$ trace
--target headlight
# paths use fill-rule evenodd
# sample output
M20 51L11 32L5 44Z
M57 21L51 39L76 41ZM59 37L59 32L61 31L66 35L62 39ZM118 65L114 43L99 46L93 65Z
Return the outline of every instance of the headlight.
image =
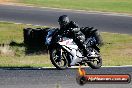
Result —
M48 44L49 45L51 41L52 37L48 37L50 38L46 38L46 44Z
M50 42L52 38L52 37L51 37L46 40Z

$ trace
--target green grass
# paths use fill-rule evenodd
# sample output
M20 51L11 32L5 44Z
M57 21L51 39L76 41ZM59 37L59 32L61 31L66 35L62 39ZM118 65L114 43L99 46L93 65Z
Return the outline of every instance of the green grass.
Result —
M124 65L132 65L132 37L131 35L123 34L116 34L106 33L102 33L102 34L105 44L102 48L101 46L101 54L103 58L103 65L109 65L107 66L111 65L115 65L117 66Z
M25 55L25 47L23 46L10 46L9 45L11 41L15 41L17 43L23 43L23 28L28 27L35 27L33 26L29 26L22 24L17 25L12 23L0 22L0 44L4 44L8 46L4 46L6 47L9 46L7 49L7 53L5 54L1 54L1 52L0 53L0 67L37 67L52 66L52 65L49 59L49 55L44 54L36 55L37 54L29 55ZM132 65L132 37L131 35L123 34L105 33L101 33L101 34L103 37L104 42L104 46L101 47L101 54L103 58L103 65L111 66L112 65L116 66L125 65ZM4 48L1 45L0 50L1 50L1 47Z
M51 62L50 64L49 56L47 55L42 55L44 54L38 55L34 55L36 54L30 55L25 55L25 47L23 46L11 46L9 47L11 48L7 49L7 53L4 54L0 52L0 67L39 67L48 66L52 66ZM34 26L29 26L22 24L16 25L12 23L2 22L0 22L0 44L2 45L2 44L6 45L4 47L8 47L11 42L13 41L19 44L22 44L23 42L23 28L31 27L34 28L38 28ZM0 51L1 49L2 47L3 49L3 46L0 46ZM11 50L11 51L9 54L8 51Z
M110 12L128 13L130 13L131 15L132 11L132 0L15 0L15 2L17 2L27 4L32 4L37 6L50 7L61 8L72 9L87 10L97 11Z
M21 56L19 57L15 56L9 57L11 56L4 56L0 57L0 62L1 60L0 64L0 67L48 67L52 66L52 65L49 60L48 58L50 57L47 55L33 55L31 56Z

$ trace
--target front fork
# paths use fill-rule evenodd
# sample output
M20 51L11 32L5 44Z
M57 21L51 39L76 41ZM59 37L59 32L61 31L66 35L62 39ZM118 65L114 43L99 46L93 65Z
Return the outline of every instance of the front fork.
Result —
M53 50L51 49L56 48L57 61L60 62L61 61L62 53L62 49L59 45L55 44L54 45L50 45L48 48L49 50Z
M58 61L61 61L62 53L62 49L59 47L57 50Z

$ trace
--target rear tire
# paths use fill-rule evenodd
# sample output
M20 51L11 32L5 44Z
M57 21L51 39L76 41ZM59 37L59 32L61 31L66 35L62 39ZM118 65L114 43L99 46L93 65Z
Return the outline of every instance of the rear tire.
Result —
M51 50L50 51L50 59L53 65L59 70L63 70L67 68L68 68L68 61L66 57L66 55L63 51L62 54L61 58L62 59L58 60L57 50L58 51L57 49L53 49ZM61 66L61 64L62 64L62 65Z
M99 56L97 57L90 58L91 60L91 61L87 63L92 69L99 69L102 65L102 60L101 56L100 56L98 51L94 49L93 48L94 52Z
M88 65L93 69L99 69L102 65L102 59L103 58L99 57L97 59L98 61L96 65L94 62L88 62Z

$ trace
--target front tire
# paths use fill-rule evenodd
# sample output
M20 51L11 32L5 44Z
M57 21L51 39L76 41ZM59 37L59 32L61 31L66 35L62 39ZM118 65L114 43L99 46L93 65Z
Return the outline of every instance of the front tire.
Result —
M65 52L62 52L61 58L60 59L57 53L59 52L58 49L53 49L51 50L50 51L50 59L53 65L59 70L63 70L67 68L68 66L68 60L67 60Z

